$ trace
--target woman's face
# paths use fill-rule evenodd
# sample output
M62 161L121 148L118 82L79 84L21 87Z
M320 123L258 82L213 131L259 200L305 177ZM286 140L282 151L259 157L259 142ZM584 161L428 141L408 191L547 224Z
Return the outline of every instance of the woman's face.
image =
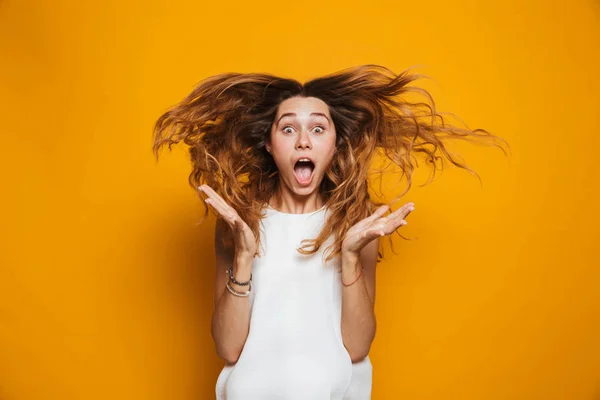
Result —
M279 106L270 134L270 143L266 143L266 148L272 155L278 168L280 177L291 191L299 195L307 195L318 189L326 171L332 160L335 152L336 132L326 103L316 97L293 97L282 102ZM297 162L303 158L308 158L312 162Z

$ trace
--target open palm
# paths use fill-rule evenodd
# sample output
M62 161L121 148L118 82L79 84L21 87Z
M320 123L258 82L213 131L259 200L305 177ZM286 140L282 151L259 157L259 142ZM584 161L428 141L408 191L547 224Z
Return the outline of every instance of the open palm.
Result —
M257 248L255 240L255 236L247 224L230 205L228 205L209 185L202 185L198 187L199 191L209 196L205 200L206 203L213 207L230 227L234 233L235 255L248 255L254 258Z
M386 217L382 217L389 208L388 204L380 207L370 216L362 220L350 228L347 233L342 244L342 252L355 254L359 254L362 248L377 237L391 234L400 227L407 224L405 219L414 209L414 203L407 203Z

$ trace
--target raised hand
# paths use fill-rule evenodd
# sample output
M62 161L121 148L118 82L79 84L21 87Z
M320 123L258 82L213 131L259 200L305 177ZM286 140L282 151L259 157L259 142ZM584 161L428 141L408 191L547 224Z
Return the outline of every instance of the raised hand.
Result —
M236 256L248 256L254 258L257 248L255 237L252 231L246 223L231 206L229 206L209 185L202 185L197 188L202 193L204 193L207 197L204 201L217 211L223 219L231 228L234 234L235 252Z
M342 244L342 252L355 255L359 254L362 248L377 237L391 234L400 227L407 224L405 219L414 209L414 203L411 202L404 205L386 217L383 216L390 206L384 205L380 207L370 216L362 220L350 228L347 233Z

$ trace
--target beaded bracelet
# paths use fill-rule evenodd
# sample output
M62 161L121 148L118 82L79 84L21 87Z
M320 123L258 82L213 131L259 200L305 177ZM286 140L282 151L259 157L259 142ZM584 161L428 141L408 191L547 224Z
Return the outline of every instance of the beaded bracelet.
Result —
M227 282L226 280L226 286L229 291L229 292L238 297L247 297L250 295L251 289L251 284L248 291L244 292L239 292L233 289L230 285L229 279Z
M342 280L342 284L346 287L350 286L356 282L357 282L361 275L362 275L363 271L362 267L361 270L357 277L356 276L355 280L348 284L345 284Z
M239 282L234 278L232 268L232 264L229 268L228 272L229 276L229 280L234 283L241 286L245 286L249 285L252 280L252 272L248 281L244 282Z

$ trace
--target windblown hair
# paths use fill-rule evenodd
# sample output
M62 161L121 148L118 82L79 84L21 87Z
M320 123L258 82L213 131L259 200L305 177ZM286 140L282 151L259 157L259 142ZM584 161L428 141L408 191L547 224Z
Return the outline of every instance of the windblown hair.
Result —
M277 191L280 183L275 161L265 147L280 103L294 96L315 97L327 103L336 131L336 153L318 189L330 213L323 228L316 238L304 241L298 251L303 254L314 254L333 233L333 243L328 248L328 260L341 253L341 246L348 229L371 214L384 203L371 199L369 192L369 168L374 155L383 156L401 169L401 176L406 178L406 188L392 203L396 201L410 189L414 170L418 164L415 156L422 156L432 167L431 182L437 170L443 168L443 159L478 176L449 150L443 141L451 139L488 142L504 150L500 143L505 140L482 129L473 130L448 124L437 110L428 91L408 84L426 76L407 70L397 75L387 68L372 64L352 67L302 83L295 80L262 73L224 73L202 80L187 97L160 116L154 127L153 151L157 158L161 147L183 141L189 148L193 169L188 180L195 190L202 184L208 184L234 209L253 231L260 249L259 227L263 208ZM233 245L233 232L227 230L222 244L231 249ZM423 101L410 102L410 93L425 97ZM204 220L208 214L208 206L204 213Z

